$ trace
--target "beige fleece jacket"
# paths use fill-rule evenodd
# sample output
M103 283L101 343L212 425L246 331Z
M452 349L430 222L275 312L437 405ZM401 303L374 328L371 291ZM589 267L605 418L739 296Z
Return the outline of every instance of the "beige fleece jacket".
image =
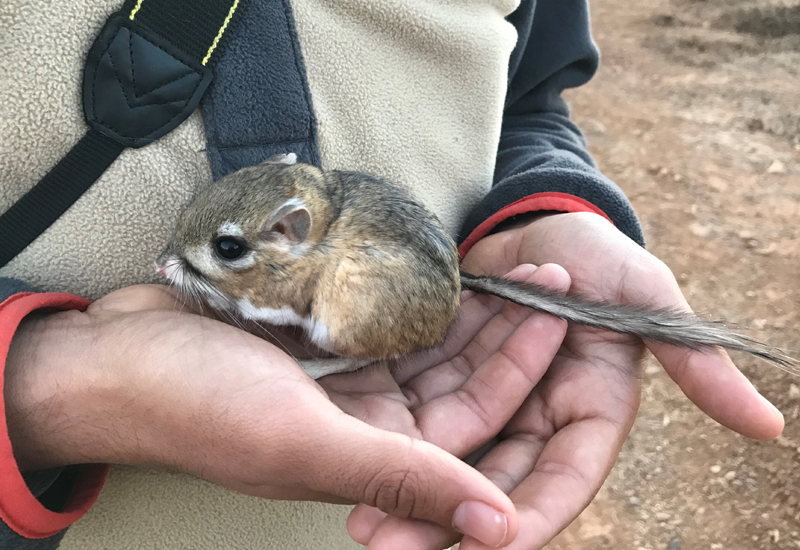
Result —
M453 234L468 211L490 188L500 128L509 57L516 39L514 28L503 19L517 7L519 0L291 0L318 122L321 154L325 168L348 168L383 174L409 186L437 213ZM176 130L149 147L126 151L93 187L50 229L6 267L0 275L18 278L45 290L70 292L94 299L120 287L155 280L152 265L176 217L198 185L211 179L200 111ZM69 531L60 547L65 550L152 549L354 549L344 529L348 508L310 503L271 502L242 496L186 476L129 467L115 467L95 507ZM0 208L7 209L51 168L85 132L80 99L83 61L88 48L108 15L120 8L121 1L87 0L73 3L44 0L2 0L0 10Z

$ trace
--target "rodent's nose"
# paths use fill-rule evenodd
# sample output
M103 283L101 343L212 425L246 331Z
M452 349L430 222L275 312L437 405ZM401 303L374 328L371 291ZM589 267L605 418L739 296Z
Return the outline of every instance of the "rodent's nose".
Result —
M157 258L154 263L155 269L157 273L162 276L166 276L166 263L168 258L168 254L163 254Z

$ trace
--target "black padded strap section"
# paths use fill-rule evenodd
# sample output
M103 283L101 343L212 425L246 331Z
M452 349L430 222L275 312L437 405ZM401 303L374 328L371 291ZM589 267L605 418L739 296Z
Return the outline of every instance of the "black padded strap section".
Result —
M0 217L0 266L5 265L30 244L65 212L103 173L126 147L94 130L90 130L54 168L27 193Z
M223 35L221 31L227 19L235 8L236 0L142 0L126 0L122 12L127 15L133 14L133 20L145 27L201 63L209 53L209 50L216 40ZM217 56L211 55L205 65L209 66Z
M0 217L0 268L8 263L68 210L103 173L126 147L146 146L176 128L195 110L212 77L210 68L227 27L242 0L126 0L121 11L111 16L99 34L88 54L84 74L83 104L85 117L90 129L84 137L42 180Z

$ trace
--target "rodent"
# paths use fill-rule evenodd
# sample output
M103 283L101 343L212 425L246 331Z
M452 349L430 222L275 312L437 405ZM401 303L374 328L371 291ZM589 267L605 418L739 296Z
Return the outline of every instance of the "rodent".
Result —
M404 189L376 176L354 172L324 171L314 166L296 162L295 154L273 156L262 164L239 170L202 190L180 215L173 236L156 263L157 270L183 292L220 310L247 320L303 327L314 344L338 357L298 362L312 378L356 369L377 360L391 359L441 344L459 312L461 289L492 294L572 322L694 349L717 345L754 354L790 371L797 371L799 363L776 349L689 314L668 310L649 310L635 305L612 305L555 293L545 288L496 277L477 277L460 271L456 245L433 214Z

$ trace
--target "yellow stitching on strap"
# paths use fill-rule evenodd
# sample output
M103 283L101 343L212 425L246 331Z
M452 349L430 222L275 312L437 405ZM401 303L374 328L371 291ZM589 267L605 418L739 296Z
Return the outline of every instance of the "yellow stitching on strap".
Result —
M144 0L138 0L138 1L136 5L132 11L129 16L130 20L134 20L134 18L136 14L139 10Z
M228 14L207 53L205 57L202 61L202 65L206 65L210 58L226 28L234 13L238 5L239 0L234 0L234 2L230 9ZM142 0L139 1L140 5L143 0Z

